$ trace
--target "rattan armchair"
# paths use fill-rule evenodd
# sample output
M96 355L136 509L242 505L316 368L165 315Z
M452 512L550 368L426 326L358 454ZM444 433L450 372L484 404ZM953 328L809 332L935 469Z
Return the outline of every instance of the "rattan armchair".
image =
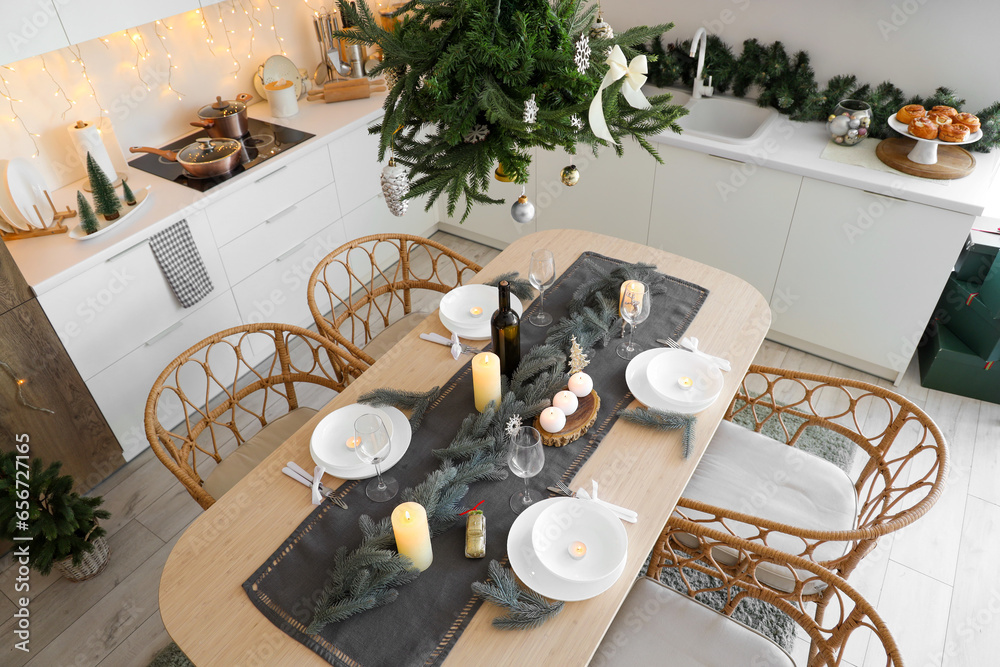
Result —
M221 331L192 346L169 364L153 384L145 408L145 431L156 457L179 479L191 495L204 509L210 507L217 499L204 485L214 479L218 496L317 412L301 406L296 385L311 384L339 393L345 385L337 376L354 361L334 344L311 331L292 325L264 323L246 325ZM231 446L235 438L236 451L224 457L219 449ZM217 464L204 479L198 466L212 465ZM230 464L222 469L224 459Z
M854 495L852 526L839 530L819 530L807 525L793 525L758 516L753 503L723 507L690 498L694 482L690 482L673 515L671 526L696 524L701 530L714 530L759 542L817 563L846 579L883 536L907 526L925 514L942 494L948 471L948 452L943 435L931 418L911 401L887 389L864 382L767 367L751 366L727 411L726 420L741 419L759 433L771 425L772 437L793 446L811 429L823 429L841 436L843 445L854 449L854 459L844 480ZM817 604L816 619L820 620L834 590L815 585L809 596ZM793 471L775 471L773 478L765 481L775 487L784 481L799 482L800 475ZM795 491L807 500L810 489ZM768 579L770 585L784 588L773 577ZM698 478L704 459L692 479Z
M842 665L848 644L867 658L865 663L897 667L903 664L897 645L882 619L871 605L841 577L810 561L682 519L674 519L666 525L654 548L645 578L637 580L591 662L592 667L645 664L753 665L794 665L791 657L770 640L730 618L724 622L717 614L731 617L741 601L755 599L772 605L789 616L810 637L810 667ZM818 581L829 594L828 623L817 621L809 612L809 596L803 593ZM789 591L780 591L760 582L757 572L765 565L786 569L794 584ZM700 592L715 597L722 610L714 611L691 599ZM673 569L676 592L660 583L663 571ZM723 548L736 555L731 562L721 562L713 556ZM694 535L697 541L693 548L676 538ZM695 576L697 571L711 578Z
M439 243L421 237L402 234L379 234L356 239L336 249L320 261L310 277L307 296L309 305L320 333L343 346L358 362L346 369L354 378L374 363L377 355L363 349L378 335L384 332L397 340L418 324L413 310L413 290L426 290L444 294L462 284L481 270L480 266ZM387 331L395 325L394 332Z

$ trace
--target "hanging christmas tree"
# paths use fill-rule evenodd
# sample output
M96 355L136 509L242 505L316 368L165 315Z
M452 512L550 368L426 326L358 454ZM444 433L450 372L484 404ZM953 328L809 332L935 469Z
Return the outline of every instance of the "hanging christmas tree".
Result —
M108 221L118 219L121 208L121 203L111 182L88 151L87 160L87 170L95 205L96 213L103 216Z
M581 0L414 0L396 11L401 20L392 33L385 31L367 6L338 0L339 10L352 28L336 35L349 42L380 46L384 61L369 73L374 77L390 70L399 76L387 95L382 123L370 131L381 134L379 160L393 142L396 162L410 169L411 182L407 198L429 194L428 209L440 196L447 196L448 214L453 214L464 196L464 221L474 204L500 204L504 201L486 195L497 165L518 184L528 182L531 148L562 148L574 155L580 142L596 149L607 143L594 135L591 127L578 128L608 71L605 55L617 44L630 60L639 53L634 48L672 28L672 24L632 28L606 38L591 33L597 7L585 7ZM616 153L622 155L621 137L632 137L658 160L659 156L647 137L669 129L680 132L674 121L686 111L669 103L669 94L649 98L649 108L635 108L618 94L626 82L620 78L603 91L602 107ZM576 55L581 36L588 35L593 57L586 63ZM529 123L525 118L526 105L533 95L537 108Z
M82 192L78 191L78 208L80 219L80 225L84 232L88 234L93 234L99 230L99 223L93 209Z

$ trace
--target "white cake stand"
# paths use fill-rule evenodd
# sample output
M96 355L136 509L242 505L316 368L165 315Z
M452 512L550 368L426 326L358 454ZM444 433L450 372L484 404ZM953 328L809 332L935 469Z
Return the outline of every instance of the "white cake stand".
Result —
M889 126L907 138L917 140L915 145L907 157L912 162L925 165L938 164L938 145L955 146L976 142L982 138L982 131L978 130L970 135L965 141L955 142L949 142L936 139L926 139L915 136L909 133L907 124L902 123L893 116L888 119Z

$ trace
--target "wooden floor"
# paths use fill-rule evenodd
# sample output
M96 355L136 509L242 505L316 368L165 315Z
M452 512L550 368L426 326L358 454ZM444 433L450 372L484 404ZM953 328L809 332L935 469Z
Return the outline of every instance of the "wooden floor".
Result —
M879 546L853 574L850 581L881 613L899 644L907 666L983 667L998 664L1000 641L1000 406L921 388L914 363L897 390L924 408L938 423L951 445L952 466L947 491L930 513ZM179 534L202 510L148 449L95 489L113 516L106 524L113 557L106 571L92 580L74 585L56 575L30 574L31 653L14 650L14 600L25 594L15 591L17 573L8 554L0 560L0 666L141 666L170 641L158 613L157 593L162 566ZM889 383L811 355L766 341L757 357L756 363L870 381L890 388ZM441 232L433 237L474 261L485 265L498 251ZM874 665L864 645L854 645L846 658L852 667ZM795 653L800 665L807 645L799 639Z

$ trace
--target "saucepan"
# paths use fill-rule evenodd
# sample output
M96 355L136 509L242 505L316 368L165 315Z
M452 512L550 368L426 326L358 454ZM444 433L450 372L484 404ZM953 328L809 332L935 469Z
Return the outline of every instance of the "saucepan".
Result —
M143 152L156 154L168 160L178 162L192 177L203 178L221 176L231 171L239 164L242 151L242 144L238 141L231 139L219 139L201 138L177 151L168 150L146 147L130 147L130 152L135 153Z
M238 139L248 132L247 107L245 103L254 97L248 94L240 94L233 100L222 100L221 96L217 97L215 102L201 108L198 113L200 120L190 122L192 126L205 128L211 138L223 138Z

